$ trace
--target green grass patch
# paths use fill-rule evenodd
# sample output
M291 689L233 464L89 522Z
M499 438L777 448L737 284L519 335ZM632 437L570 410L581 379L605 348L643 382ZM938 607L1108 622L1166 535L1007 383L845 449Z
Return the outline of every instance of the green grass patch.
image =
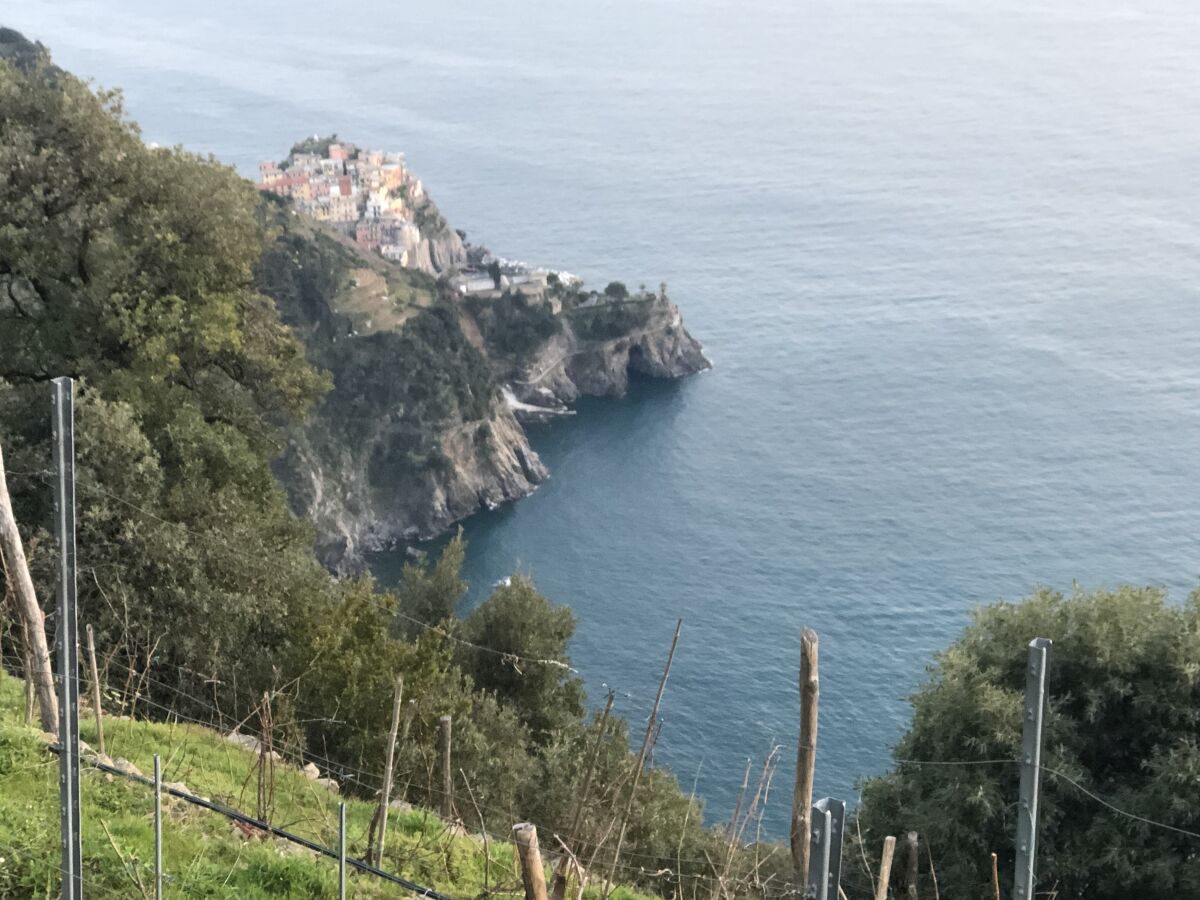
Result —
M235 830L225 816L164 795L164 896L174 898L310 898L337 897L337 863L282 840L250 838ZM23 694L21 681L0 673L0 898L58 897L59 889L58 761L38 730L22 723ZM84 760L81 781L85 894L92 897L141 898L143 887L153 897L153 796L150 788L117 776L107 776ZM161 756L164 782L184 782L191 792L253 815L257 790L256 755L230 743L214 731L192 724L105 719L106 751L114 758L126 758L149 776L155 752ZM436 814L425 810L391 811L383 868L458 899L485 894L485 867L491 892L519 896L520 882L510 844L491 840L488 867L480 837L451 833ZM339 797L282 761L275 766L273 824L330 847L336 847ZM362 857L374 804L347 797L348 854ZM352 873L347 896L364 899L403 896L403 889L372 876ZM95 722L81 721L82 740L95 745ZM496 823L497 832L510 823Z

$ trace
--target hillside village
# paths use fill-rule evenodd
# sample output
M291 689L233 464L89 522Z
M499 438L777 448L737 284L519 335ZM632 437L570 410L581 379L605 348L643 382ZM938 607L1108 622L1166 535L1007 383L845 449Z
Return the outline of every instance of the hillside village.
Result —
M298 210L341 231L361 245L405 265L409 262L406 248L419 242L419 229L413 219L414 207L425 196L421 182L408 171L403 154L374 150L360 151L352 145L330 141L322 152L294 150L283 164L265 160L259 167L260 180L256 187L290 198Z
M428 197L420 180L408 168L403 153L359 148L352 143L314 137L296 145L285 162L265 161L260 164L257 188L290 199L295 209L337 230L367 251L372 251L404 267L446 276L460 294L484 295L513 289L528 295L544 293L549 272L495 259L486 249L461 244L462 233L453 234ZM452 251L439 255L428 249L444 232L450 232Z

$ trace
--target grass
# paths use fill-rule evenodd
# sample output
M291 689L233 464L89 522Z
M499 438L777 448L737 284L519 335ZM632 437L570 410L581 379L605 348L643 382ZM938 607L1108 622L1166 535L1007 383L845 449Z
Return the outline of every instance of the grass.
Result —
M398 330L421 309L432 305L437 295L437 280L428 274L406 268L358 245L353 239L332 227L303 215L292 215L287 201L279 201L280 205L269 207L277 224L304 241L309 251L308 265L336 274L337 285L325 285L324 298L332 310L349 318L359 335ZM301 270L306 269L305 261L295 261Z
M397 330L422 307L432 304L432 293L392 282L372 268L357 268L351 271L352 282L334 299L337 311L350 317L358 334L364 335L380 331ZM409 302L410 297L415 298L415 303Z
M164 896L170 898L320 898L337 896L337 863L284 841L248 838L221 815L164 795ZM59 889L58 763L38 729L22 724L23 692L20 680L0 672L0 898L58 897ZM100 772L85 761L81 776L83 873L86 897L153 897L153 795L148 787ZM153 754L161 755L164 782L184 782L191 792L253 814L256 796L255 755L226 741L218 733L192 724L104 719L107 754L125 758L147 774L153 771ZM457 898L522 893L511 844L489 841L488 867L481 838L450 831L432 811L391 811L383 868ZM336 848L338 796L283 763L276 764L273 824L328 846ZM347 799L347 854L362 857L373 806L370 802ZM347 896L361 899L404 896L401 887L351 870ZM82 739L94 744L94 721L81 721ZM618 900L637 900L634 892L618 889L611 895Z

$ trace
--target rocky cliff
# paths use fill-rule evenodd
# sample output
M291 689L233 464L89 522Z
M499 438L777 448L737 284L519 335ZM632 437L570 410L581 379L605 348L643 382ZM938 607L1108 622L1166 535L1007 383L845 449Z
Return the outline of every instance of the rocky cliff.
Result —
M416 221L404 230L404 246L407 267L431 275L438 275L452 271L465 265L468 253L460 234L450 227L427 197L422 196L416 207Z
M556 282L523 293L509 290L466 296L419 270L391 263L311 221L288 214L285 202L267 197L263 207L264 224L278 235L259 268L259 288L275 299L286 321L302 336L312 359L331 373L334 387L303 428L294 431L277 467L296 512L314 521L321 558L341 570L360 567L367 553L435 535L477 511L526 496L549 474L531 446L521 423L564 413L580 395L620 395L627 389L631 373L677 378L709 367L698 343L687 333L678 309L663 293L611 296ZM448 239L429 252L456 255L461 246Z
M627 391L631 373L637 373L660 378L674 378L696 373L710 367L700 345L687 331L678 308L663 295L607 302L638 307L635 320L618 326L614 333L593 334L593 315L609 312L602 303L562 315L562 328L536 350L520 369L505 373L506 382L512 394L522 405L517 407L519 416L532 414L523 406L565 407L582 395L603 396L621 396Z
M410 440L390 416L382 415L352 443L339 441L334 427L339 417L329 409L320 412L307 429L295 435L281 464L294 508L316 524L318 555L332 568L357 569L365 553L433 536L475 512L529 495L548 474L514 416L502 401L489 405L485 415L472 421L452 420L431 424L426 438L438 451L414 467L404 457L404 444Z

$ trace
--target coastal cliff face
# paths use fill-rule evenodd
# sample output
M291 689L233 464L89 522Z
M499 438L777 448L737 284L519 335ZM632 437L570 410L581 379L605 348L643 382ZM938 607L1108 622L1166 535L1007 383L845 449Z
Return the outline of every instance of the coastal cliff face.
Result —
M631 373L660 378L675 378L697 373L710 367L700 345L687 331L678 308L664 296L644 298L619 302L638 307L637 320L618 327L614 337L609 332L593 335L590 310L583 315L568 313L563 315L562 330L538 348L521 370L505 373L506 381L517 400L532 406L566 406L582 396L622 396L627 391ZM591 309L601 311L603 306L599 304Z
M330 373L334 386L303 428L294 429L276 467L296 513L315 523L318 553L326 564L341 571L362 568L367 553L435 536L472 513L529 495L549 475L521 424L565 414L580 395L622 395L632 373L675 378L709 367L699 345L685 329L678 308L662 293L613 298L560 284L524 293L498 289L479 297L453 290L412 264L401 266L365 251L328 228L291 213L284 201L267 197L263 203L264 226L276 232L275 242L260 264L259 289L275 299L286 322L304 339L309 357ZM430 259L453 260L466 251L458 234L444 227L441 241L429 241Z
M432 236L422 237L417 251L419 259L423 262L428 261L428 267L424 271L435 273L447 272L464 264L466 260L466 250L461 237L452 228L444 227Z
M467 263L467 251L461 236L448 225L428 199L424 197L417 209L419 225L414 223L401 230L399 248L404 255L406 267L417 271L436 276L460 268Z
M350 571L360 567L366 553L437 535L468 515L530 494L548 475L517 421L504 403L494 403L481 420L439 423L431 428L427 439L438 447L439 455L414 468L402 460L405 435L383 414L375 426L353 444L339 442L330 427L338 418L325 409L305 430L295 434L280 464L294 507L316 525L318 555L329 566Z

